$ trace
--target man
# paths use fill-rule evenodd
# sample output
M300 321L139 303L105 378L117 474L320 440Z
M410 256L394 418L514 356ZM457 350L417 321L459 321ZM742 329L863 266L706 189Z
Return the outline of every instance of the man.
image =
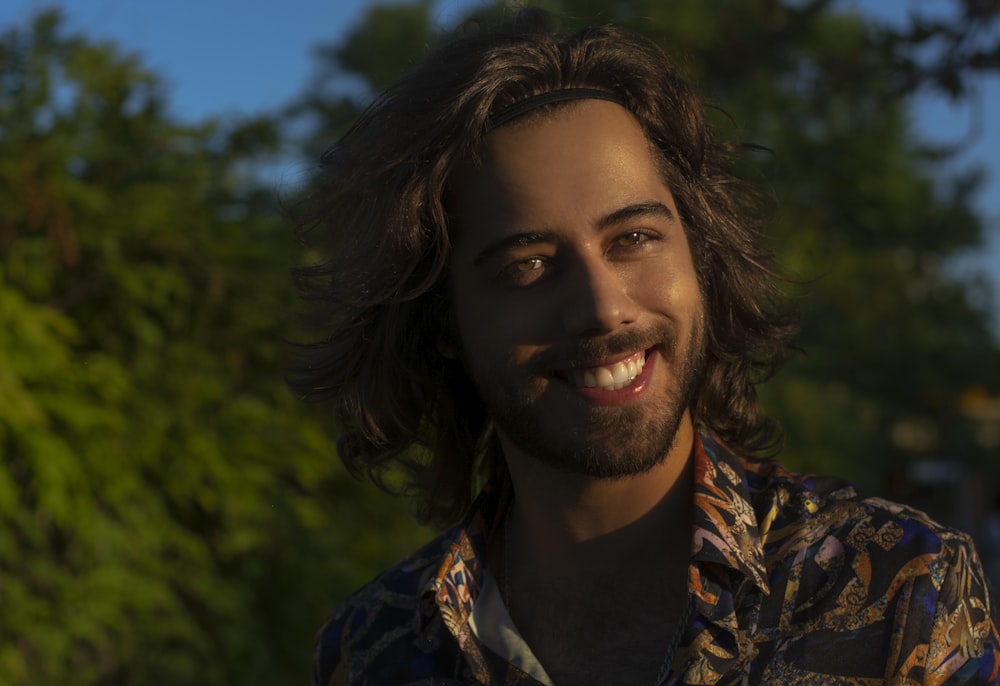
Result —
M728 149L710 136L699 102L658 47L614 28L591 29L561 40L538 13L524 13L512 24L453 42L380 97L328 154L310 197L308 222L332 241L330 263L299 271L299 281L331 334L315 347L294 384L308 397L333 403L342 432L340 456L355 473L403 472L431 520L461 523L347 599L320 633L313 681L318 684L655 684L680 683L923 684L1000 682L998 639L982 571L969 540L900 505L862 498L844 481L793 476L767 457L777 433L758 405L753 386L776 370L795 319L782 310L748 195L727 169Z

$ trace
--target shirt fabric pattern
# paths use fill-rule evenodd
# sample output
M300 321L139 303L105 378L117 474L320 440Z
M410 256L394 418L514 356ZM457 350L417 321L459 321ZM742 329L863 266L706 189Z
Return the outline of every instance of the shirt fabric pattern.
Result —
M1000 643L984 573L968 535L940 526L912 508L875 498L861 498L854 486L842 480L793 474L775 462L748 462L737 457L711 436L699 436L694 449L695 486L693 540L688 582L694 606L667 684L895 685L1000 684ZM313 686L348 686L482 684L537 686L538 682L479 641L468 622L485 577L487 541L501 523L510 498L510 483L502 478L485 489L469 518L371 582L340 605L320 632L313 674Z

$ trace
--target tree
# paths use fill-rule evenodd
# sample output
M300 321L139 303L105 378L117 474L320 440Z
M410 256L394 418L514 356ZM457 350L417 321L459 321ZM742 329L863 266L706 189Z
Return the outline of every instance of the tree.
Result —
M25 29L9 29L0 41L0 441L0 684L214 684L306 681L313 633L333 599L365 580L370 567L411 544L416 529L335 467L332 437L280 384L284 340L291 332L289 266L301 258L268 189L251 173L278 147L279 131L271 120L181 124L169 117L161 82L134 57L67 32L57 14L46 13ZM376 532L357 538L347 522L366 521Z

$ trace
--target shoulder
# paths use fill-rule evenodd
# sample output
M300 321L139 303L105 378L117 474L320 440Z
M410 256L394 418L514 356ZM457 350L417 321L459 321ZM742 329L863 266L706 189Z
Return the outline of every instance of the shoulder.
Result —
M324 686L361 683L405 683L416 680L423 669L421 662L429 665L435 661L434 654L440 650L441 627L434 598L437 572L453 538L447 533L436 538L395 565L382 572L343 601L332 613L319 631L314 658L313 686Z
M989 586L970 536L938 523L919 510L880 498L864 497L855 486L843 480L794 474L774 463L747 466L748 483L758 517L770 583L769 622L802 636L803 645L833 634L858 640L856 652L873 651L873 662L879 661L876 655L896 655L899 676L916 670L945 679L958 673L996 678L1000 657Z
M886 554L903 563L917 559L927 560L938 557L953 558L974 550L971 538L964 533L936 522L924 513L906 505L875 497L865 497L855 485L844 479L793 473L775 462L747 465L748 483L758 520L763 522L762 538L781 545L770 547L772 553L791 553L816 544L840 542L848 553Z

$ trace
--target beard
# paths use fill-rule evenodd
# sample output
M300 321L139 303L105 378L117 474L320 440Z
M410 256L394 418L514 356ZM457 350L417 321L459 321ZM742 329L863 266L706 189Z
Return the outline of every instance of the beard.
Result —
M640 331L629 331L599 339L582 339L566 346L547 348L520 365L476 365L463 354L463 361L497 430L525 454L553 468L599 479L621 479L646 473L663 462L673 447L680 424L702 380L705 352L704 318L696 317L687 341L679 341L674 327L667 321ZM672 364L673 376L667 389L648 388L645 392L659 394L655 401L617 405L595 405L565 385L570 382L554 377L554 370L566 369L576 360L600 359L651 347L657 348L663 356L658 362ZM520 367L528 373L514 371Z

